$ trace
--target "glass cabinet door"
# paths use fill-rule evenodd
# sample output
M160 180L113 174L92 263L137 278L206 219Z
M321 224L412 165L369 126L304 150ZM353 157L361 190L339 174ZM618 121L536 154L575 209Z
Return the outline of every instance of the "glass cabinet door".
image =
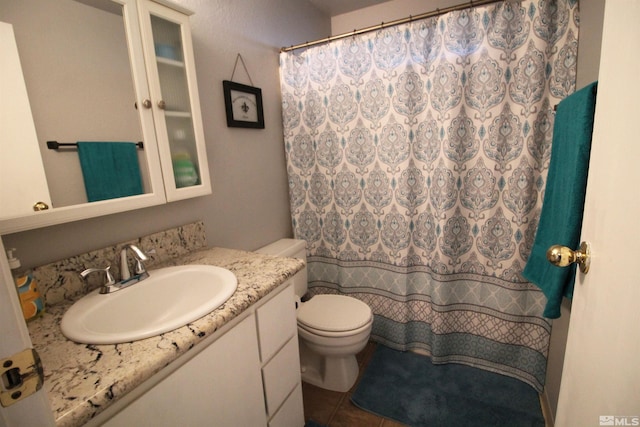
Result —
M152 98L150 107L153 111L165 184L165 189L168 201L177 200L198 195L210 194L211 191L198 96L188 15L153 2L142 2L141 12L143 31L143 37L147 36L148 40L143 40L149 73Z

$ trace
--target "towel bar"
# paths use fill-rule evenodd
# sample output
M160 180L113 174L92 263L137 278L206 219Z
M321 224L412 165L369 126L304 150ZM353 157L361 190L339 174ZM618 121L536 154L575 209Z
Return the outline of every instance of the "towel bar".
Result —
M53 150L58 150L59 148L66 147L77 147L77 143L61 143L57 141L47 141L47 148ZM144 145L142 141L138 141L140 142L135 143L138 148L143 149Z

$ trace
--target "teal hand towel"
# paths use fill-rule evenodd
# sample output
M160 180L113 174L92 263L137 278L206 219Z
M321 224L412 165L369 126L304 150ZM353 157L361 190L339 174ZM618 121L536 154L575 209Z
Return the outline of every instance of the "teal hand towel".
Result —
M137 147L136 143L116 142L77 142L78 152L88 200L90 202L142 194L143 190L137 152Z
M576 270L575 264L567 267L557 267L547 261L546 252L551 245L560 244L574 249L578 248L582 224L593 124L597 83L592 83L562 100L558 105L554 124L551 157L541 214L531 254L522 275L529 281L540 287L547 299L547 303L543 315L548 318L560 318L560 307L563 295L572 299Z

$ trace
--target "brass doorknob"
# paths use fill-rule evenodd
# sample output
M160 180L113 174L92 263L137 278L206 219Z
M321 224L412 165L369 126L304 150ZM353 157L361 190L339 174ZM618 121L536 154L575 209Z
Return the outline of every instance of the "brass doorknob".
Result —
M551 246L547 251L546 255L549 262L556 266L565 267L573 263L578 263L581 272L586 274L589 270L590 264L590 246L588 242L582 242L579 249L575 251L565 246L557 245Z

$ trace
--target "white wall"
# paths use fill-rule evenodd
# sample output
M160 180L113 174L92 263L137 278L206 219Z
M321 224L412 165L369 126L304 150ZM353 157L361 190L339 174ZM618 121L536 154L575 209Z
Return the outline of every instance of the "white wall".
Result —
M450 7L463 2L459 0L434 0L427 2L423 0L394 0L389 2L373 6L360 10L340 15L332 18L332 35L347 33L356 29L363 28L431 11L440 8ZM605 1L601 0L580 0L580 25L577 79L577 88L580 88L598 79L604 8ZM551 408L552 414L556 413L566 345L571 309L570 301L565 299L561 307L561 317L553 321L553 326L549 350L545 392Z
M3 236L5 247L16 247L24 266L34 266L200 219L205 222L209 245L251 250L277 239L292 235L283 142L278 69L278 52L280 47L325 36L330 30L330 19L306 2L297 0L177 0L176 2L196 12L191 19L200 96L207 150L213 185L213 195L145 209ZM266 129L262 130L227 128L222 87L222 80L230 79L237 53L242 54L254 84L262 89ZM243 83L250 83L240 65L234 80ZM20 0L0 0L1 9Z

